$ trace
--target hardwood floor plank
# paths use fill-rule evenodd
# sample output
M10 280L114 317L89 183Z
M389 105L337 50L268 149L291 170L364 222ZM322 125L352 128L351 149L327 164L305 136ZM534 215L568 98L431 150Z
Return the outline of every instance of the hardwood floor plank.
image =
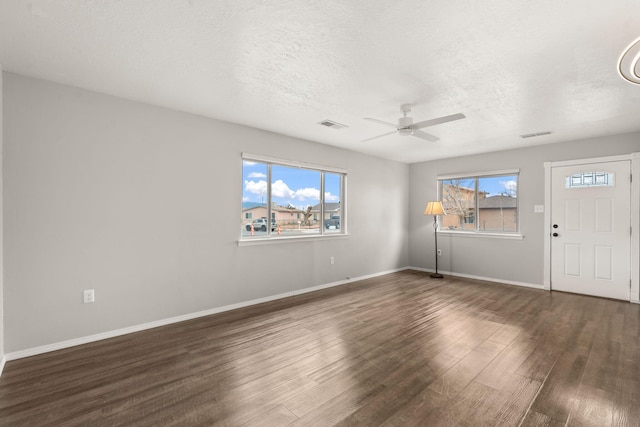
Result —
M301 416L290 425L293 426L326 426L336 425L360 408L364 403L384 390L385 386L372 378L354 384L350 387ZM290 407L286 404L287 408Z
M531 410L546 415L552 419L564 422L568 419L571 408L571 403L576 395L588 357L573 353L566 353L559 356L549 375L542 384L540 392L536 397L531 407Z
M447 396L455 396L461 391L491 362L505 347L504 345L486 340L484 343L476 348L452 367L429 386L431 389Z
M501 390L507 386L515 373L535 349L536 342L527 338L511 341L505 349L483 369L479 375L474 380L478 382L498 390Z
M515 374L511 374L509 380L502 389L497 391L493 400L484 404L481 412L479 418L486 421L486 425L495 426L517 426L526 414L530 404L537 394L542 384L527 377L525 377Z
M481 420L477 418L484 405L494 399L498 391L471 380L460 392L454 395L450 394L447 404L441 405L421 420L421 425L428 426L479 426L484 425Z
M517 326L505 323L489 338L490 340L501 344L508 345L515 339L520 335L526 332L521 328Z
M573 426L581 426L608 427L612 425L613 419L613 408L614 404L611 393L589 385L581 384L574 400L567 424Z
M566 423L561 421L552 419L546 415L538 413L534 411L529 411L526 416L519 426L520 427L565 427Z
M595 340L585 368L582 384L603 390L609 393L615 393L616 389L620 359L621 344L617 341L608 339L608 336L599 335Z
M392 373L380 382L386 386L380 392L374 395L348 416L341 420L337 425L346 426L364 426L381 424L380 422L389 418L396 412L410 401L423 390L436 378L437 374L428 366L414 367L409 375L405 367L400 367L397 373Z
M400 408L380 425L386 427L419 427L427 425L424 420L428 418L432 413L447 405L451 404L452 399L428 388L425 388Z
M636 426L640 424L640 405L637 403L640 402L640 333L632 326L630 329L635 331L637 335L632 337L627 335L622 344L619 356L617 375L615 379L616 383L614 395L614 402L612 426ZM640 316L636 318L640 321ZM625 325L629 324L625 320Z
M277 427L287 425L291 423L298 418L285 407L281 404L273 409L246 423L242 426L249 427Z

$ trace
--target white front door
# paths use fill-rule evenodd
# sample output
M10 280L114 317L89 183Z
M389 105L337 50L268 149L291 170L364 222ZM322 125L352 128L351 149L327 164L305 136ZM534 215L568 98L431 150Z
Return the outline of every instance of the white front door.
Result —
M553 167L551 173L551 289L625 300L630 299L630 249L631 243L630 232L631 228L630 189L630 161L620 161Z

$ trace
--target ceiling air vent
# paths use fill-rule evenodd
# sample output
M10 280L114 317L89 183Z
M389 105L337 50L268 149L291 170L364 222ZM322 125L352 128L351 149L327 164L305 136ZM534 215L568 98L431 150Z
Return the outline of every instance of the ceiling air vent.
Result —
M348 127L348 126L336 122L328 119L318 122L318 124L319 124L326 127L338 130L341 129Z
M520 135L521 138L528 138L537 137L547 135L553 134L552 133L551 131L542 131L544 132L540 132L527 134Z

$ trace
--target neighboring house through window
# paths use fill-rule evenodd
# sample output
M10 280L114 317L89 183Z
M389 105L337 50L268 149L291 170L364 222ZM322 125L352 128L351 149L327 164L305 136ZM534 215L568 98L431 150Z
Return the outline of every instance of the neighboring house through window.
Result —
M446 214L441 219L441 231L449 230L473 232L515 233L519 231L518 208L518 170L511 170L482 174L454 175L450 176L438 177L438 185L440 197Z

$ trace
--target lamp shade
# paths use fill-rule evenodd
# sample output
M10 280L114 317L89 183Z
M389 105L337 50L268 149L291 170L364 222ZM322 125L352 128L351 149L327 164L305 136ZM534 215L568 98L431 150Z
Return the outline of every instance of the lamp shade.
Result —
M444 215L445 213L443 209L442 204L440 201L429 201L424 212L424 215Z

